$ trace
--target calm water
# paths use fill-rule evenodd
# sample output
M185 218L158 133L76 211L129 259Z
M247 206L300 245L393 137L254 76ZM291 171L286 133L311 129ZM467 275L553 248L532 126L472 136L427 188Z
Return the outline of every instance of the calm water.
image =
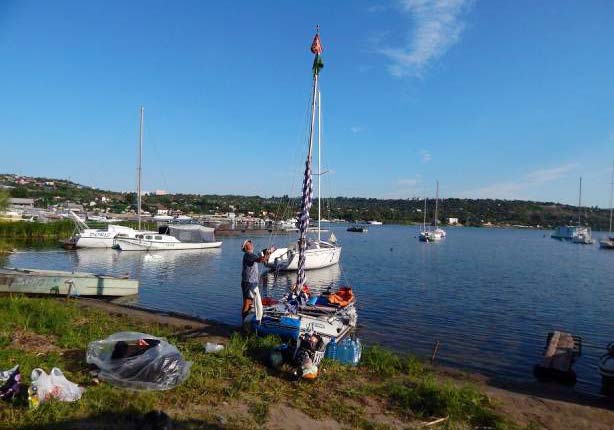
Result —
M584 246L551 240L548 232L523 230L455 228L448 229L448 239L436 244L417 242L417 227L395 226L372 226L368 233L347 233L345 225L331 226L343 247L342 266L308 272L308 283L314 287L350 283L358 294L360 335L363 340L428 357L435 341L441 341L438 359L442 363L490 374L532 380L532 367L539 359L548 331L560 329L582 336L585 344L583 355L575 367L578 377L577 390L598 392L600 382L597 370L597 360L607 344L614 339L614 252L603 251L596 246ZM4 263L9 266L87 271L116 274L127 274L141 279L140 304L161 309L177 311L234 324L239 324L240 292L241 238L224 238L223 248L217 250L146 253L134 253L109 250L49 251L27 251L11 255ZM291 280L284 276L263 276L263 282L272 294L279 294ZM280 247L293 240L294 236L256 237L256 249L266 248L271 241Z

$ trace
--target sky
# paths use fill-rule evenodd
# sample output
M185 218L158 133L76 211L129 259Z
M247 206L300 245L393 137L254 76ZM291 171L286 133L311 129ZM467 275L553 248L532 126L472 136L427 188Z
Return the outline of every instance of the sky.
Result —
M131 190L135 189L139 106L145 108L143 189L202 194L298 195L305 154L313 54L309 51L316 24L320 25L325 66L321 74L322 111L323 195L410 198L434 193L437 179L442 197L501 198L577 203L579 176L583 176L583 204L608 206L614 145L614 4L611 0L557 1L450 0L330 1L289 2L279 1L63 1L0 0L0 172L62 178L105 189Z

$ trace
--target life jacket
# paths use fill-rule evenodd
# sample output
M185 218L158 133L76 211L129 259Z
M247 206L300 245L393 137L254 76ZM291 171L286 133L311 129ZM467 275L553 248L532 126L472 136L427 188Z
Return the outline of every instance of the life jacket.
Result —
M354 295L351 287L341 287L336 293L329 295L328 300L329 304L335 304L344 307L353 302L354 300Z

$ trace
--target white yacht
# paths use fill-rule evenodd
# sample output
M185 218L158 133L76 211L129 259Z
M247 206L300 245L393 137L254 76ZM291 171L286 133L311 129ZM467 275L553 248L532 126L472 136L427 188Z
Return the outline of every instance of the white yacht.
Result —
M572 241L570 242L581 244L593 244L591 228L587 226L583 226L581 221L582 209L581 199L582 195L582 178L580 178L578 213L578 225L576 226L566 225L557 227L551 236L554 239Z
M370 225L383 225L383 223L379 221L373 220L371 220L366 222Z
M612 170L611 186L610 201L609 228L609 232L607 236L601 239L599 243L601 248L606 249L614 249L614 237L612 234L613 209L614 187L614 163L613 161Z
M436 186L436 199L435 203L434 224L434 229L430 233L433 240L440 240L446 237L446 231L441 228L437 226L439 221L438 216L438 209L439 187L439 182L437 179Z
M123 238L136 238L137 235L152 233L141 230L141 200L142 196L141 189L142 163L143 128L144 108L140 107L139 147L138 170L137 196L138 230L130 227L108 224L106 229L92 229L77 215L72 211L69 212L69 216L75 223L77 231L72 237L64 242L65 248L112 248L117 246L116 239L120 237Z
M178 250L216 248L222 245L222 241L215 241L214 229L212 228L194 224L186 225L171 225L166 228L167 232L163 233L147 232L138 234L134 237L120 237L116 238L116 242L119 249L123 251Z
M334 242L328 242L321 240L307 241L307 248L305 254L306 260L305 269L309 270L327 267L338 263L340 258L342 248ZM279 248L274 251L267 262L265 263L267 267L278 270L293 271L298 269L298 257L299 255L297 247L291 247L287 248Z
M328 241L321 240L321 235L322 231L321 224L322 220L321 213L321 183L320 179L323 173L321 167L321 95L319 91L314 96L314 107L317 99L318 118L317 122L318 128L318 170L317 174L318 182L318 219L317 228L312 229L306 226L306 232L313 232L317 233L317 239L309 239L306 241L305 260L304 270L317 269L327 267L338 263L340 258L342 248L338 245L334 233L331 233ZM298 244L291 247L281 248L275 250L270 256L265 265L272 269L286 271L298 269L298 264L299 253ZM296 220L295 225L300 227L300 223ZM315 118L311 125L313 129Z
M69 215L76 225L76 233L64 243L66 247L73 248L111 248L115 246L115 239L119 237L133 238L140 232L130 227L110 224L104 229L95 229L91 228L78 216L74 212L70 211Z

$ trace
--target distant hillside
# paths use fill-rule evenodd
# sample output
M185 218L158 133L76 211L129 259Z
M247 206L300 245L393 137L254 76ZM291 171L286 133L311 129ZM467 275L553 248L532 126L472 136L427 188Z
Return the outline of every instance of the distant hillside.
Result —
M550 227L562 224L578 222L578 207L550 202L490 199L468 199L448 198L440 201L439 219L443 222L455 217L463 225L481 225L489 223L497 225L520 225ZM118 214L135 208L136 193L127 193L97 189L61 179L25 177L12 174L0 174L0 186L13 197L34 197L36 206L43 207L67 201L83 204L91 210L108 210ZM170 209L187 213L202 214L233 211L240 213L252 212L258 216L265 210L268 216L279 219L292 217L299 206L299 198L286 196L273 197L224 195L169 194L165 195L148 195L143 198L143 208L153 213L158 209ZM338 218L350 220L376 220L399 223L422 222L423 201L418 199L388 199L335 197L326 199L322 216L331 219ZM594 207L582 208L582 219L596 229L608 229L609 211ZM434 202L429 200L428 218L433 218ZM313 214L318 209L314 205Z

